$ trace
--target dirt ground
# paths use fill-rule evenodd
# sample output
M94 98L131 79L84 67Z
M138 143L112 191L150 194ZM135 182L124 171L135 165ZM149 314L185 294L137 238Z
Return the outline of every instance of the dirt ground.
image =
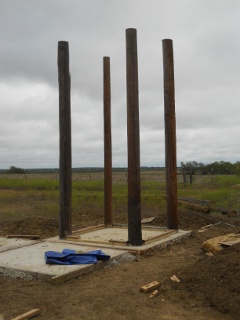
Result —
M240 319L240 245L235 245L213 256L207 256L205 252L201 250L202 243L207 239L233 232L240 232L240 223L239 218L224 219L225 223L216 224L207 217L201 217L192 212L182 211L178 213L180 218L180 228L186 230L192 230L192 236L164 249L152 251L144 256L137 256L133 259L111 264L99 270L58 285L40 281L28 281L0 276L0 311L6 320L35 308L41 309L41 314L36 319L54 320L59 319L69 320L80 319L114 319L118 320L129 319L168 319L172 320L191 319ZM11 233L22 233L41 234L43 239L58 234L58 221L38 218L28 218L23 220L0 223L1 236ZM159 292L153 299L149 298L150 293L144 293L140 291L140 286L156 280L160 282ZM150 224L165 226L164 215L158 217ZM174 274L180 279L180 283L174 283L170 279ZM203 232L199 232L200 227L213 224Z

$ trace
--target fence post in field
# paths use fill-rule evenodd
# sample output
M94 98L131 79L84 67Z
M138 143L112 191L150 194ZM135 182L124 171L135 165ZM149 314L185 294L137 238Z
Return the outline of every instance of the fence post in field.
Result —
M190 170L190 184L194 183L193 182L193 168L191 165Z
M176 149L176 129L175 106L175 100L174 77L174 69L173 48L173 44L171 39L165 39L162 41L163 53L163 60L164 82L164 106L165 128L165 156L166 178L166 199L167 221L167 229L178 229L177 197L177 172Z
M60 142L60 161L59 159L60 174L59 178L60 182L60 210L59 233L59 239L65 238L72 233L72 214L71 210L72 194L72 185L71 142L71 109L70 88L69 57L69 51L68 42L60 41L58 44L58 71L59 93L59 120Z
M128 243L131 245L141 246L142 244L141 215L141 201L140 178L140 146L139 123L139 112L138 89L138 71L137 48L137 34L136 29L126 29L126 63L127 97L127 126L128 148Z
M183 168L183 177L184 185L186 185L187 181L186 174L186 170L187 169Z
M103 57L103 83L104 89L103 87L104 117L104 225L112 226L113 222L112 215L112 153L111 130L111 91L110 68L110 57Z

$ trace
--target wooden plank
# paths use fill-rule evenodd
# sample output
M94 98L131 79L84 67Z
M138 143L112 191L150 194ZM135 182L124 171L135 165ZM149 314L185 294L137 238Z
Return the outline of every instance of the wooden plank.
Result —
M40 309L33 309L23 314L13 318L10 320L22 320L29 319L35 316L36 315L40 314Z
M175 275L174 275L170 277L170 280L173 282L175 282L179 283L180 282L179 278Z
M164 232L164 233L150 238L146 240L143 241L145 241L145 245L155 241L166 237L177 232L177 230L170 230L166 232Z
M148 292L149 291L157 288L160 284L160 282L156 281L154 281L152 282L142 286L140 289L140 291L144 292Z
M78 230L72 232L72 234L81 234L79 235L94 231L98 230L103 229L106 227L104 224L100 224L102 225L93 226Z
M143 227L142 225L142 230L148 230L146 231L152 230L157 231L155 230L165 232L169 230L170 229L168 229L165 227L156 226L152 226L144 225Z
M114 244L128 245L127 244L128 242L124 240L117 240L111 239L110 238L109 243Z
M221 223L222 222L216 222L218 223L210 224L206 225L200 228L201 229L207 229L207 228L215 226Z
M143 219L141 220L141 224L150 223L155 219L155 217L151 217L149 218Z
M214 254L219 252L225 248L221 245L224 244L229 243L233 241L239 241L240 239L240 235L235 233L231 233L223 236L221 236L209 239L202 244L201 248L206 251L214 253Z
M223 246L230 247L236 244L240 243L240 239L236 240L228 241L226 241L219 243Z
M148 297L151 298L152 298L157 295L159 291L158 290L154 290L153 293Z
M84 239L71 237L67 237L66 240L76 242L82 243L97 244L105 244L109 245L109 241L98 240Z
M17 238L28 239L32 240L39 239L40 237L40 235L19 235L9 234L11 235L6 235L6 238Z
M78 235L74 236L75 235L70 235L66 237L66 240L79 240L82 238Z

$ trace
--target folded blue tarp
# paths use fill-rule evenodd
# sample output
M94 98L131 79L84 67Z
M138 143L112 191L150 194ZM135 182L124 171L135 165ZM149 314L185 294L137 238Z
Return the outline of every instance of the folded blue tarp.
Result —
M78 253L74 250L69 249L65 249L61 252L63 253L53 251L49 251L45 252L45 256L46 264L70 265L79 264L95 264L100 260L109 260L110 256L105 254L100 250L96 250L84 253Z

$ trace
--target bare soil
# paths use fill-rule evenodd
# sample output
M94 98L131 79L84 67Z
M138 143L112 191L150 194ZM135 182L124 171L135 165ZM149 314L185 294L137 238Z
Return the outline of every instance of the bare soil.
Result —
M179 214L180 220L180 228L186 230L192 230L192 236L162 250L155 250L143 256L137 256L132 260L124 261L110 265L99 270L58 285L40 281L28 281L0 276L0 311L6 320L35 308L41 309L41 314L36 319L54 320L59 319L69 320L80 319L144 319L148 320L163 319L240 319L240 245L233 246L211 257L201 250L201 244L207 239L233 232L239 232L240 228L239 218L225 218L224 223L216 224L208 216L202 217L191 212L182 210ZM40 234L43 239L58 234L58 221L53 219L33 218L22 219L22 220L0 223L1 236L11 233ZM150 293L144 293L140 291L140 286L156 280L160 282L159 292L153 299L149 298ZM157 215L151 225L165 225L165 215ZM180 279L180 283L175 283L170 280L171 275L175 275ZM204 232L199 232L200 227L214 223ZM92 217L92 225L100 217ZM88 226L91 221L87 219ZM229 224L237 226L232 228Z

